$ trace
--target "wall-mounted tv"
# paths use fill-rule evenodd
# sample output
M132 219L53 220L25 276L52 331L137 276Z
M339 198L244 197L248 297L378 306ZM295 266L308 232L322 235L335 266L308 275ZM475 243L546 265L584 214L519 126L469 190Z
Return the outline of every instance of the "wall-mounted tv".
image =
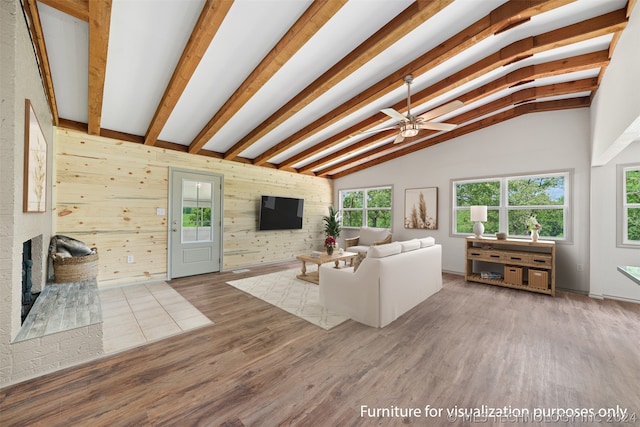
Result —
M259 230L277 230L302 229L304 199L272 196L268 196L262 195L259 216Z

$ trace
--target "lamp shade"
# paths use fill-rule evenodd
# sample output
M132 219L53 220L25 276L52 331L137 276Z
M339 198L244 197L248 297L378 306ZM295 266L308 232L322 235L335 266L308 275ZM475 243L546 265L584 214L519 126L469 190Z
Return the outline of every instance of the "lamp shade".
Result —
M472 222L483 221L487 221L487 206L472 206L470 207L471 211L471 218L470 218Z

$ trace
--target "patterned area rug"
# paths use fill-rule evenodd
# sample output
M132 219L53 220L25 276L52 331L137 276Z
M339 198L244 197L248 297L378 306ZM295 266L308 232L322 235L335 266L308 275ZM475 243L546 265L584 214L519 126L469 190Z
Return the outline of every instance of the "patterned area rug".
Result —
M296 275L300 273L300 269L293 269L284 271L226 282L230 285L260 299L284 310L324 329L328 330L346 321L348 317L330 311L320 305L319 300L319 286L297 279Z

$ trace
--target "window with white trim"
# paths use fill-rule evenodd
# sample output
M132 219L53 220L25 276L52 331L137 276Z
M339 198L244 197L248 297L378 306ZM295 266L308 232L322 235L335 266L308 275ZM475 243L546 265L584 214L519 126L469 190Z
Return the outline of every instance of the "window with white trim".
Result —
M362 189L339 190L340 208L342 216L342 227L347 228L358 228L364 226L382 228L391 228L392 196L392 186L381 187Z
M622 237L622 245L627 246L640 246L640 165L635 165L622 166L622 217L621 221Z
M571 172L558 172L532 175L495 177L452 181L452 235L465 235L472 234L473 224L470 220L470 207L474 205L484 205L488 207L487 220L484 224L486 236L504 231L511 237L528 237L530 233L527 227L527 220L534 217L541 226L540 236L547 239L560 240L568 240L569 236L570 188Z

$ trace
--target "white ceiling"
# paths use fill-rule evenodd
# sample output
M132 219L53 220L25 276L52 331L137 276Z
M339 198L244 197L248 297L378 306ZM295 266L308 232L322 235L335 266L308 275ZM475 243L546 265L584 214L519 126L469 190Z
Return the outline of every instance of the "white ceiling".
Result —
M111 14L100 128L144 137L205 3L201 0L113 0ZM160 132L159 140L187 147L311 4L310 0L237 0L233 4ZM262 85L252 86L251 98L238 109L203 146L204 150L224 156L227 151L328 70L413 3L407 0L350 0L332 17ZM316 98L232 159L251 162L267 150L404 67L501 6L506 0L456 0ZM54 8L59 0L47 0L38 4L59 118L85 124L89 122L88 105L89 23ZM482 40L459 54L415 77L411 90L414 95L516 42L625 8L627 0L579 0L533 17L527 22ZM413 114L421 114L524 67L608 49L612 39L611 33L543 52L488 72L478 78L457 82L454 87L412 108ZM374 98L363 107L319 131L310 132L295 146L268 159L268 166L273 167L348 128L406 99L406 88L398 77L392 91ZM435 121L451 120L460 126L455 117L523 89L598 77L603 69L595 68L543 78L493 93ZM371 136L357 134L291 165L297 169ZM535 102L592 95L591 90L529 101ZM348 173L355 163L337 172L322 174L323 166L308 172L326 176ZM361 149L332 160L330 165L363 153ZM420 141L419 137L396 146L401 150ZM510 105L484 115L491 116L514 107ZM396 124L390 119L380 123L379 128ZM376 145L389 144L395 137L391 135Z

